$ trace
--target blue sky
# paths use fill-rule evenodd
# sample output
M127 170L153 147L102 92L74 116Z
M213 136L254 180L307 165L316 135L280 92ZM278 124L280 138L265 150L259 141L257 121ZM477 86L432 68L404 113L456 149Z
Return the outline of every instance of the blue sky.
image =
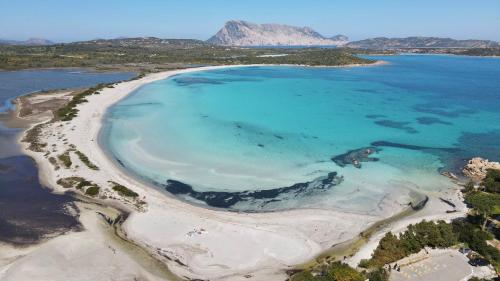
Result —
M122 36L154 36L164 38L189 38L206 39L216 32L228 19L241 19L259 23L279 23L302 26L309 26L326 36L345 34L354 40L380 36L393 37L416 36L434 36L451 37L459 39L488 39L500 41L500 0L347 0L343 1L329 0L186 0L58 0L0 0L0 38L22 40L31 37L41 37L60 42L101 38L114 38Z

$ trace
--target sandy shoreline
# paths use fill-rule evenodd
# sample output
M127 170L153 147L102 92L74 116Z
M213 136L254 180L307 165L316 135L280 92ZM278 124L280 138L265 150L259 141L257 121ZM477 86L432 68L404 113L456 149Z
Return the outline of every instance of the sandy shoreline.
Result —
M62 168L57 170L49 163L47 154L27 150L27 143L21 143L26 153L34 158L38 164L42 183L52 188L57 192L67 191L56 183L58 179L73 176L80 176L93 181L103 188L107 198L103 202L120 202L133 212L123 225L123 229L128 239L146 248L160 260L166 263L173 272L180 276L214 280L286 280L285 270L310 260L333 245L354 238L362 231L382 218L379 217L328 210L310 210L305 209L265 213L240 213L212 210L192 205L170 197L140 182L116 167L114 162L98 144L98 139L107 109L143 85L178 74L190 72L233 67L242 67L246 65L233 66L218 66L179 70L151 74L139 79L116 84L111 88L104 88L99 95L88 96L88 103L80 104L78 116L69 122L51 123L44 128L41 137L53 155L66 151L73 145L88 156L91 162L99 166L99 172L89 169L74 155L70 156L75 164L70 170ZM391 229L396 229L413 222L417 222L424 218L431 219L449 218L461 215L462 211L447 215L448 206L431 196L428 206L421 211L395 224ZM139 198L148 204L138 209L133 200L123 199L111 190L109 181L114 181L130 188L140 194ZM378 236L374 236L351 260L353 264L370 254ZM448 198L461 207L458 197L450 193Z

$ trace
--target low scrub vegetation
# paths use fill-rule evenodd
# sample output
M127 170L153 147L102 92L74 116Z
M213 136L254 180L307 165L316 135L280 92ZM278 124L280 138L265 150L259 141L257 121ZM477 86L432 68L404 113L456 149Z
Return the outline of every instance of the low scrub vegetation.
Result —
M47 147L47 143L44 143L40 141L40 134L44 125L45 124L38 124L31 129L27 131L25 136L22 141L25 142L29 143L29 145L28 149L32 151L39 152L43 152L43 148Z
M300 272L294 275L291 281L363 281L367 280L374 281L388 281L388 276L387 272L383 269L379 269L369 272L360 272L346 264L339 262L335 262L329 265L321 267L319 270L310 271L306 271Z
M112 181L109 182L112 184L112 189L117 192L122 196L135 198L138 197L139 194L122 185Z
M438 223L423 221L414 225L410 225L406 231L398 236L397 236L390 232L383 237L370 260L365 260L360 264L365 267L381 267L386 264L394 262L407 256L414 253L417 253L425 247L440 248L444 248L452 246L458 243L458 239L456 233L454 233L452 225L443 221L439 221Z
M96 165L91 162L85 154L80 151L76 150L75 152L81 161L89 168L93 170L99 170L99 169Z
M70 168L72 164L71 158L69 154L69 151L67 151L57 156L58 158L66 168Z
M95 196L99 194L100 188L99 186L94 184L95 185L92 185L86 189L85 194L91 196Z
M69 121L76 117L78 113L78 109L75 107L79 104L87 102L86 97L93 94L99 93L98 91L108 85L103 84L99 84L73 96L73 98L63 107L57 110L57 117L62 121Z
M485 178L482 182L482 186L484 186L486 192L495 193L500 193L500 170L493 169L489 169Z
M76 176L72 177L62 178L57 180L57 184L58 184L65 188L71 188L75 187L81 182L85 181L85 179L81 177L77 177Z
M0 69L17 69L55 67L98 67L103 68L129 64L155 65L159 66L173 64L178 64L184 66L195 64L213 65L250 64L266 64L270 63L283 64L328 65L332 66L363 63L371 63L373 61L354 56L358 53L368 53L368 50L356 50L341 48L326 49L322 48L243 48L207 45L199 42L160 44L154 42L128 43L123 44L109 40L105 42L87 42L67 44L60 44L49 46L0 46ZM273 57L269 54L285 54L285 56Z

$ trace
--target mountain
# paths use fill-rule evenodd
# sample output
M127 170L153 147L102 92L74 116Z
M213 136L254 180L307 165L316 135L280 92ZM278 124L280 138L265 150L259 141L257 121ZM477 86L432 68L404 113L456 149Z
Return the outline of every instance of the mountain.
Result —
M97 39L93 40L76 42L65 44L70 47L76 48L87 49L85 50L92 49L101 50L117 48L140 48L152 50L184 49L196 48L197 47L209 46L211 45L201 40L189 39L164 39L153 37L136 37L132 38L120 37L115 39Z
M500 47L500 43L487 40L457 40L449 38L429 37L419 37L393 38L380 37L351 42L344 46L352 48L377 49L386 49L409 48L483 48Z
M234 46L291 46L336 45L342 45L347 43L348 38L342 35L338 35L328 39L312 29L308 27L299 27L277 24L256 24L244 21L233 20L228 22L213 36L206 42L217 45Z
M47 45L52 45L55 43L46 39L40 38L29 38L29 39L25 41L7 40L0 39L0 45L24 45L28 46Z

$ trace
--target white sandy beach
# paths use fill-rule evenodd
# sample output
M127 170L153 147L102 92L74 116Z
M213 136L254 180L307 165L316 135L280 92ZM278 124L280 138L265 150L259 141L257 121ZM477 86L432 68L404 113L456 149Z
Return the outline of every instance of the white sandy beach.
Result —
M79 115L69 122L55 122L43 129L42 138L51 154L39 153L27 150L27 144L23 143L26 153L34 158L38 164L42 182L57 192L66 191L55 181L70 176L81 176L94 182L106 190L101 191L108 197L104 202L114 203L119 202L133 211L122 227L128 239L146 248L159 259L165 262L173 273L184 277L215 280L286 280L286 275L284 271L313 258L333 245L353 238L381 217L326 210L297 210L268 213L241 213L212 210L188 204L169 196L135 179L119 169L98 144L98 137L106 110L112 105L142 85L174 75L187 72L238 66L218 66L154 73L140 79L117 84L112 88L104 88L99 95L88 96L88 102L78 105ZM424 218L439 219L455 217L464 213L455 192L446 197L459 206L460 212L449 214L444 213L451 208L431 195L427 208L395 224L390 228L399 229L410 223L417 222ZM47 157L57 155L69 149L72 144L99 167L99 171L88 169L72 152L71 157L74 164L70 169L61 168L56 170ZM108 181L114 181L128 187L140 194L140 198L147 203L145 207L137 208L132 200L124 200L113 191ZM354 265L362 258L367 258L383 233L379 232L351 261ZM405 208L399 202L388 202L387 206L394 213ZM29 254L32 263L43 257ZM71 238L59 237L43 245L58 241ZM109 267L114 266L112 260L102 259L102 263L109 261ZM144 280L152 280L158 277L144 276ZM19 266L16 260L8 266ZM54 269L53 274L65 275Z

